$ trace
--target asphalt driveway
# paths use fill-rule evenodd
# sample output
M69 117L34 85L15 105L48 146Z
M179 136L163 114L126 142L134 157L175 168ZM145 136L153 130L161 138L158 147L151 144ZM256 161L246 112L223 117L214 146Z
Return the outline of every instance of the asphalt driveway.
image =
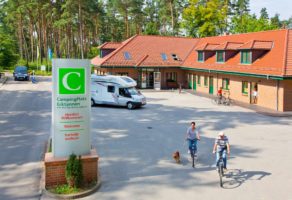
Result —
M235 106L230 107L213 105L209 99L185 93L170 92L144 92L148 99L148 103L144 108L135 110L128 110L124 108L106 107L93 107L92 112L92 133L93 143L97 150L100 157L100 171L103 184L97 193L84 199L101 199L105 200L128 199L201 199L272 199L291 199L290 188L292 184L292 143L291 118L277 118L264 116L243 108ZM222 129L230 139L231 147L231 155L228 166L229 171L224 180L224 188L219 188L218 175L213 166L215 157L211 152L215 137ZM199 158L197 166L194 170L188 160L187 148L184 142L185 132L191 121L196 121L202 137L199 146ZM182 165L177 165L172 159L172 153L178 149L182 155Z

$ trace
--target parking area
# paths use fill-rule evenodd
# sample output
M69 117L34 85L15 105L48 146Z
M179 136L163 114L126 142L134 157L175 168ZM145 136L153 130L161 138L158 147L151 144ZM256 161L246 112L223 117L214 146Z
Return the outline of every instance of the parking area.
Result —
M212 104L210 99L199 97L186 93L179 94L175 92L148 92L143 92L149 102L143 109L129 110L122 108L97 106L92 109L92 133L93 143L97 150L100 157L100 173L102 181L102 185L99 191L86 199L180 199L213 199L217 198L224 199L291 199L290 188L292 184L292 176L291 172L292 166L292 135L291 128L292 118L279 118L264 116L243 108L235 106L219 106ZM224 180L224 188L220 188L218 175L213 166L215 157L212 153L212 147L217 133L223 130L229 138L231 146L231 156L229 160L228 173ZM186 130L192 120L196 122L201 134L201 140L198 145L199 151L199 160L194 170L188 160L187 147L184 141ZM171 154L178 149L182 155L182 164L175 164Z

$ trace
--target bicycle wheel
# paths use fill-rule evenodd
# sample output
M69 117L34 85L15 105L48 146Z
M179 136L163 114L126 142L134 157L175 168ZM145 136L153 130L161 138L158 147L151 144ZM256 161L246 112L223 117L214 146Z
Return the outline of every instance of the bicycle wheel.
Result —
M195 150L193 149L192 148L191 153L192 166L194 169L195 165ZM194 147L193 146L193 148L194 148Z
M231 104L231 99L227 98L226 100L225 98L225 103L223 103L227 106L230 106Z
M220 187L223 187L223 172L224 174L223 169L223 165L221 161L219 164L219 172L218 170L220 182Z
M218 98L213 98L212 101L213 104L218 105L220 104L220 102Z

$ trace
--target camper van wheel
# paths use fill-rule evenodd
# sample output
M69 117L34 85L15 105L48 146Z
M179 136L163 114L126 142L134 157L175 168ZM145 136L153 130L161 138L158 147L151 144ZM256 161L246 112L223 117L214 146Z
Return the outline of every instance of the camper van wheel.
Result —
M91 100L91 106L94 106L95 104L94 100L92 98Z
M128 102L127 104L127 108L131 110L132 109L134 109L134 106L132 102Z

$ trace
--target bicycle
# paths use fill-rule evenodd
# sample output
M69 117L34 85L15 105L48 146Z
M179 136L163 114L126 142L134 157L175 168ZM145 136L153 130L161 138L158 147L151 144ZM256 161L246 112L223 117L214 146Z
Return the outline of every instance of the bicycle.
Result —
M225 96L222 96L221 98L218 96L212 99L213 104L219 105L223 105L230 106L232 101L228 95L227 99Z
M223 183L224 169L224 163L222 153L223 155L223 151L220 151L219 154L219 159L217 163L219 178L220 182L220 186L223 187Z
M196 144L198 140L199 139L195 139L193 143L192 144L190 152L192 161L192 167L195 168L195 161L197 158L197 148Z

